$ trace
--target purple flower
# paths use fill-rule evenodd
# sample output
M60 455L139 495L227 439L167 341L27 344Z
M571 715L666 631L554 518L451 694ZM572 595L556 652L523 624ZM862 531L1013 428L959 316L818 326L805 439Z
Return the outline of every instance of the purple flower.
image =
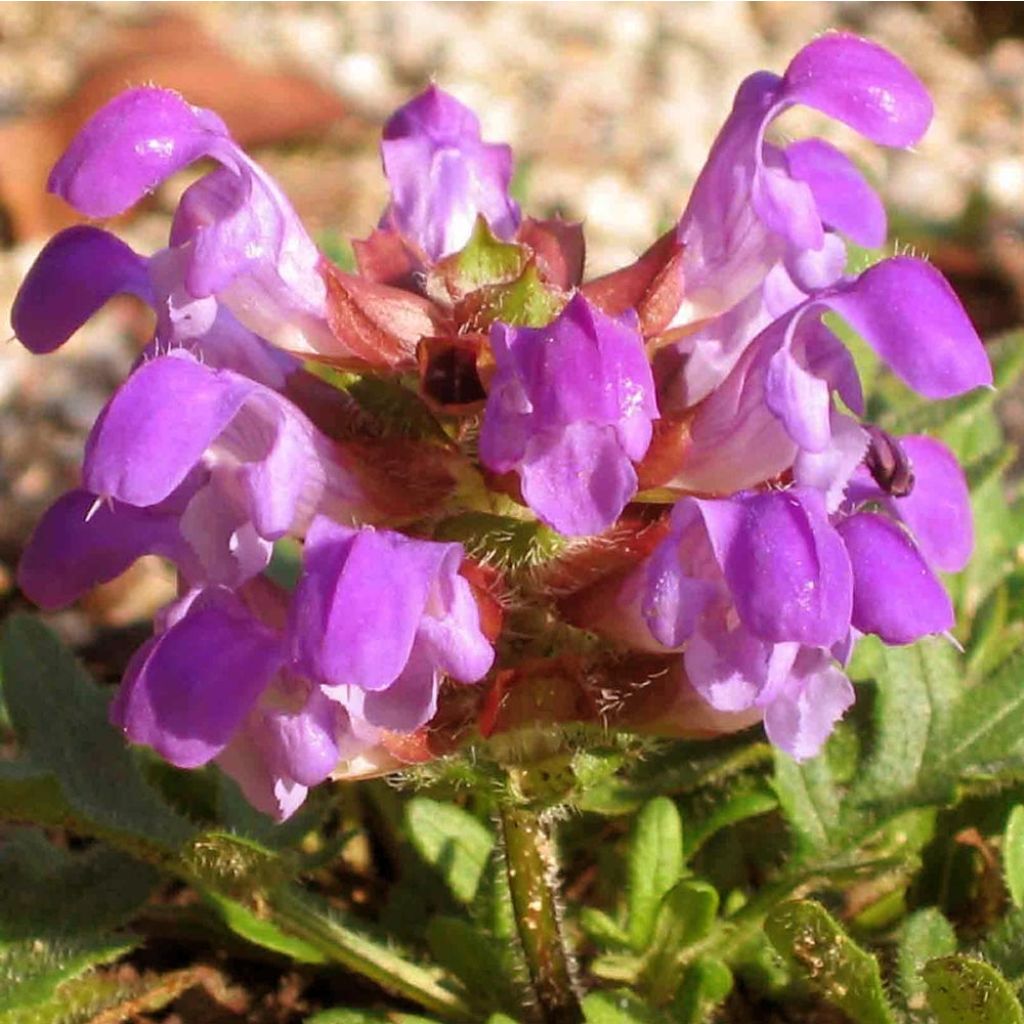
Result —
M373 725L399 732L411 732L433 717L443 674L465 683L477 682L489 671L494 657L493 649L481 630L479 612L468 581L458 574L464 554L461 545L414 540L389 531L353 530L319 517L306 535L306 569L295 594L291 624L294 662L304 675L320 682L324 692Z
M20 287L12 309L11 322L18 339L33 353L45 354L59 347L111 298L120 294L134 295L152 308L157 316L157 329L147 352L148 356L183 347L201 358L210 367L232 369L278 390L302 367L296 358L275 348L246 328L214 297L193 298L185 290L184 281L189 255L185 250L165 249L146 259L112 235L96 227L83 225L61 231L43 248Z
M468 581L458 573L464 553L460 545L417 541L387 531L351 530L320 517L310 529L305 549L304 570L293 596L260 579L238 588L208 587L191 591L161 615L156 634L135 654L110 713L132 742L149 745L173 765L191 769L215 760L240 784L253 805L280 819L292 813L312 787L372 749L386 731L411 734L433 716L442 679L449 677L463 683L478 682L490 669L495 653L482 631L476 601Z
M914 144L927 129L933 106L920 82L899 60L875 44L838 32L820 37L798 53L782 77L763 71L750 76L739 88L732 113L717 138L677 228L677 238L683 245L686 298L673 324L712 319L679 343L676 352L687 359L678 367L676 385L686 406L700 401L724 378L758 330L814 290L834 283L843 272L847 251L836 231L867 247L879 247L885 240L887 219L877 196L848 158L822 139L805 139L782 149L765 141L766 128L788 107L800 104L816 108L882 145L904 147ZM670 363L671 349L661 359Z
M185 292L194 300L214 296L252 330L282 348L305 352L337 352L341 344L330 326L327 283L321 271L323 257L302 226L292 207L274 182L234 143L221 119L208 110L192 107L174 92L145 86L121 94L93 116L73 141L50 175L49 188L79 211L93 217L109 217L124 212L171 175L201 158L211 158L221 164L187 189L180 202L171 231L171 247L185 251L182 280Z
M520 221L519 207L507 194L512 171L512 155L509 146L482 142L479 120L471 110L434 84L394 113L384 127L381 149L385 173L391 189L391 202L382 219L382 226L391 226L417 245L433 262L466 246L478 216L483 216L496 236L508 241L515 233Z
M851 357L820 317L830 310L842 316L908 385L927 397L946 398L992 383L992 373L985 349L951 288L937 271L924 261L901 257L882 261L856 278L820 292L769 325L752 342L730 375L693 413L689 429L689 444L671 484L696 492L726 494L762 483L792 467L796 482L818 487L828 494L830 508L838 505L848 480L867 447L867 436L850 417L833 407L833 392L854 412L863 412L861 389Z
M606 316L577 294L551 324L542 328L515 328L499 323L492 328L491 341L496 366L480 435L480 458L494 472L517 471L525 501L543 521L567 536L597 534L611 525L638 488L633 463L642 459L651 441L652 421L658 417L650 368L633 313L616 318Z

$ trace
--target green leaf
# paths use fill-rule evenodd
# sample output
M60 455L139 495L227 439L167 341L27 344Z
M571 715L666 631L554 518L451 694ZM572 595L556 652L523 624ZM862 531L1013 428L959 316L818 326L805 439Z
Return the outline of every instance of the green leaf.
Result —
M683 968L681 954L709 933L714 922L718 906L718 894L714 887L703 881L682 880L666 894L660 906L652 940L643 966L641 986L654 1005L663 1005L673 998L682 978Z
M211 890L204 890L203 896L225 925L234 933L252 944L265 948L301 963L320 964L327 962L327 957L319 948L283 930L266 916L261 916L237 900Z
M983 942L972 951L974 955L992 965L1019 991L1024 985L1024 910L1011 909L999 923L988 933Z
M926 988L922 973L925 964L930 960L955 952L957 945L957 938L952 926L942 913L934 908L927 908L910 916L904 924L898 948L897 965L897 974L904 1005L913 1021L927 1019L922 1015L926 1008Z
M626 989L590 993L582 1001L582 1010L587 1024L670 1024L668 1019Z
M1024 1024L1024 1013L1011 988L1002 976L989 964L963 956L953 955L931 961L924 969L923 974L926 983L929 1003L940 1024Z
M1007 886L1014 904L1018 908L1024 907L1024 805L1017 805L1011 811L1004 834L1003 855Z
M834 783L831 769L826 756L821 755L801 764L778 750L775 757L775 771L772 784L786 818L793 830L797 855L801 860L817 852L824 852L833 847L840 826L841 795Z
M702 1024L713 1009L726 999L733 987L733 974L725 963L717 959L701 958L688 968L673 1006L673 1014L678 1024Z
M628 933L633 948L639 952L647 947L652 937L662 899L682 877L684 872L682 822L675 804L666 797L658 797L647 803L638 816L633 834L628 863Z
M850 795L851 803L858 804L884 800L891 801L900 794L925 790L940 798L945 780L931 777L931 754L940 747L949 730L953 706L962 692L962 662L951 644L943 638L928 638L911 646L885 648L882 656L873 716L874 730L871 752Z
M411 841L422 858L441 874L455 898L466 905L472 903L496 842L491 832L469 813L454 805L419 797L409 801L406 810L406 822Z
M630 946L629 934L611 917L597 908L589 907L584 907L580 910L579 922L582 929L592 940L602 945L623 948Z
M132 845L140 854L158 858L185 843L193 833L192 826L163 803L154 789L146 782L122 735L107 721L107 700L53 633L33 617L15 616L7 622L0 644L0 651L7 706L29 762L36 768L53 774L72 812L90 824L94 833L120 837L119 845ZM32 785L41 783L37 775ZM33 777L26 773L23 782Z
M484 1010L508 1009L519 1005L521 1000L517 991L506 978L501 953L492 939L468 922L453 917L437 916L430 921L426 936L429 947L436 961L462 981L474 1004Z
M35 830L20 829L7 835L0 849L0 941L71 938L104 932L121 924L146 900L159 878L154 868L98 843L81 853L71 853L54 846Z
M713 812L692 827L688 825L685 837L684 852L685 859L689 861L710 837L719 831L739 822L771 812L779 806L779 800L775 794L762 788L750 789L729 795L723 802L717 804Z
M791 901L774 908L765 921L765 931L777 951L808 983L821 997L843 1011L856 1024L893 1024L894 1017L885 997L878 964L875 958L854 943L821 905L812 901Z
M30 939L0 943L0 1013L15 1013L42 1003L51 998L59 985L82 974L97 965L109 962L129 952L135 945L134 941L108 934L95 934L91 936L56 940Z

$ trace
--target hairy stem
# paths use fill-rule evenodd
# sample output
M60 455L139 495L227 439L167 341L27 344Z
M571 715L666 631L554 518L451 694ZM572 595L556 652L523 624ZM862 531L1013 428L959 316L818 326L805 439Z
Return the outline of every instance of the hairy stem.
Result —
M310 896L293 886L285 886L267 895L272 919L283 929L297 936L323 953L325 958L341 965L375 982L388 991L409 1000L449 1021L469 1022L478 1019L458 994L442 985L439 980L439 973L409 962L388 947L374 941L347 927L337 914L320 908Z
M545 1024L577 1024L582 1018L573 975L573 964L564 942L557 892L557 870L553 842L547 825L539 814L524 807L504 804L500 812L510 893L519 936L527 965L540 1019Z

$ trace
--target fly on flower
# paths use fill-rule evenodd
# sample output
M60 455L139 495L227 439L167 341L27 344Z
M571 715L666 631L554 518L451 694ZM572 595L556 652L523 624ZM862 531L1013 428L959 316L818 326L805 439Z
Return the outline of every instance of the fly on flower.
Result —
M844 670L861 635L898 645L952 628L954 613L939 573L962 569L973 545L966 484L953 456L933 437L893 437L869 422L856 364L834 325L853 329L909 388L936 400L992 384L983 346L947 282L925 261L897 256L850 274L846 241L877 248L886 240L885 208L853 161L824 139L772 142L771 123L792 105L808 106L881 146L909 148L926 132L933 108L924 87L898 58L865 39L830 33L805 46L780 75L765 71L746 78L675 227L628 267L588 282L581 225L529 217L510 193L512 150L485 138L474 112L433 84L385 123L380 153L391 199L355 249L357 270L341 270L316 246L278 185L236 145L218 116L158 87L134 88L111 102L84 126L53 170L49 188L89 219L119 215L176 172L203 159L214 163L183 193L163 250L139 255L100 226L75 226L52 239L29 272L12 311L15 333L33 353L52 352L115 294L132 294L156 312L153 342L97 420L87 443L81 483L43 516L18 571L23 590L44 608L63 606L150 553L175 565L180 591L130 665L111 713L127 737L185 769L216 761L262 811L283 819L324 779L380 773L516 731L551 734L568 721L671 735L712 735L762 722L770 741L800 759L814 756L856 696ZM290 591L267 575L274 544L287 538L302 545L302 572Z

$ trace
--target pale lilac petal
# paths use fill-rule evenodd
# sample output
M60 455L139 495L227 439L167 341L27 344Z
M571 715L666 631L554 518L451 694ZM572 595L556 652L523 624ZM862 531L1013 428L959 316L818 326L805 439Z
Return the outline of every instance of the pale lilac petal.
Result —
M843 33L828 33L808 44L791 61L784 75L784 95L786 102L811 106L843 122L878 144L896 147L908 147L918 142L932 119L933 107L927 92L919 80L900 60L877 44Z
M849 630L852 595L851 564L842 541L828 521L822 495L802 487L787 491L745 495L726 501L703 501L699 503L715 553L729 586L742 623L757 637L774 643L797 642L812 646L831 646Z
M991 367L983 345L955 293L939 272L925 261L898 256L870 267L854 283L827 296L826 303L843 317L910 387L929 398L947 398L993 382Z
M910 529L918 548L929 564L945 572L957 572L965 567L973 549L973 526L969 492L963 471L952 452L940 441L924 436L907 436L899 439L911 462L915 481L911 493L903 497L888 499L888 507L896 513Z
M205 764L224 749L282 663L284 651L276 635L250 617L227 591L220 591L194 603L185 615L134 659L125 678L116 712L117 722L133 742L149 745L177 767L190 768Z
M466 684L480 681L492 667L495 657L493 648L481 631L479 608L468 580L457 574L462 552L452 548L435 589L451 590L440 603L435 595L429 604L441 603L438 613L425 615L420 624L417 643L422 645L435 665L446 674Z
M496 236L510 240L520 222L520 210L508 193L512 170L512 154L508 146L485 143L482 139L479 121L470 109L433 84L393 114L384 127L381 150L392 199L384 219L418 245L432 259L437 260L462 248L468 242L478 215L483 216Z
M757 638L741 626L729 630L719 622L711 621L706 623L690 640L684 652L684 664L688 678L694 687L711 706L721 711L740 711L754 706L768 679L768 669L773 645Z
M216 762L222 771L237 783L246 799L253 807L277 821L284 821L297 811L304 801L308 793L308 788L292 779L275 775L270 768L263 745L258 742L253 730L244 727L237 732L228 745L216 758Z
M876 513L858 513L839 523L837 528L848 551L853 570L854 585L852 624L859 632L876 634L887 644L907 644L925 635L944 632L952 628L955 620L951 603L942 585L904 531L889 519Z
M785 254L783 260L785 268L796 286L806 295L828 287L836 283L843 276L848 260L847 248L841 237L830 232L825 234L821 246L816 249L803 248L799 249L791 247Z
M347 727L347 715L340 705L326 697L317 687L312 687L303 705L296 710L268 709L259 711L261 737L271 766L280 775L308 787L314 786L326 779L336 767L340 759L338 735L343 726Z
M864 415L865 405L861 381L854 361L847 348L825 324L815 317L800 323L800 337L804 347L805 364L809 372L825 381L831 390L835 391L850 410L860 416Z
M815 489L824 495L827 510L831 513L836 511L843 502L848 483L862 460L868 445L868 435L854 419L832 409L831 416L831 435L827 447L819 452L800 450L793 464L793 481L800 486Z
M155 301L147 274L146 261L120 240L98 228L82 225L63 230L49 241L30 268L16 295L11 312L11 323L18 340L34 353L41 354L53 351L65 342L112 297L118 294L131 294L154 306Z
M782 421L790 436L800 448L812 452L822 452L828 447L831 435L830 424L831 397L828 384L807 370L794 358L788 346L782 346L771 358L765 378L764 395L766 405Z
M789 145L785 150L786 161L794 178L807 184L813 194L816 206L822 220L828 227L839 231L863 247L875 249L884 245L887 233L887 219L881 199L856 166L846 155L823 139L809 138Z
M386 690L361 692L352 686L349 704L351 712L362 717L373 726L397 733L411 733L431 719L436 711L440 677L429 652L421 643L413 646L404 669Z
M838 721L855 700L854 689L846 676L824 652L804 647L796 660L789 685L765 708L764 723L767 736L773 744L800 761L816 756Z

